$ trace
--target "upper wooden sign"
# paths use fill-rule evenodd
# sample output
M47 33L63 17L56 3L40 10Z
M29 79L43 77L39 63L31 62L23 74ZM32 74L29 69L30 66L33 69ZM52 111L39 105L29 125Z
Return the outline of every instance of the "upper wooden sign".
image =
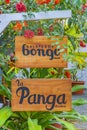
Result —
M23 37L24 36L17 36L15 39L15 55L17 59L15 65L17 66L15 67L26 68L44 68L55 67L55 68L59 67L64 68L62 67L67 67L67 63L63 58L63 54L66 53L67 53L67 51L64 47L64 46L62 45L67 44L67 37L64 37L61 41L61 38L59 37L54 37L48 38L45 36L35 36L32 38L31 39ZM60 47L59 49L55 48L58 46L53 46L51 45L55 43L57 43ZM61 52L61 48L62 50L65 49L63 50L65 51Z
M72 96L71 89L71 80L69 79L14 79L12 82L12 110L15 111L67 111L71 110L71 94Z

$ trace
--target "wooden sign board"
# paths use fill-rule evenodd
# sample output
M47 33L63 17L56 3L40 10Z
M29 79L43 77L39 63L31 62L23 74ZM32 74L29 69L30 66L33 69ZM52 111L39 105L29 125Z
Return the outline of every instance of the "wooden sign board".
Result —
M57 68L61 67L62 68L67 67L67 63L63 58L63 54L68 52L67 51L63 46L65 44L67 44L67 37L65 37L61 40L60 41L60 37L54 37L48 38L45 36L36 36L30 39L28 38L26 38L22 36L17 36L15 39L15 55L17 59L15 65L17 66L15 67L26 68L46 68L53 67ZM58 49L56 49L56 46L52 46L53 43L56 43L54 42L59 43L60 48ZM64 51L62 52L61 53L61 49L64 49Z
M71 80L69 79L37 79L13 79L12 82L12 110L15 111L67 111L71 110Z

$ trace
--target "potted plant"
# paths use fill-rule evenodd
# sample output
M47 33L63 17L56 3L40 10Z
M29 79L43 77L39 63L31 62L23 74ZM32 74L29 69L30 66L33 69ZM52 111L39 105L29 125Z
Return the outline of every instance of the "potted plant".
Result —
M67 78L71 78L72 80L72 94L84 94L85 81L83 81L78 78L78 74L80 70L81 69L76 68L72 68L72 69L65 70L65 75ZM80 78L81 78L81 77L80 76Z
M0 127L4 129L6 128L9 129L15 129L15 126L18 130L20 129L31 130L33 129L38 130L36 129L41 130L58 130L56 129L62 130L63 128L67 128L69 130L75 130L75 128L72 124L72 119L74 120L78 119L83 120L83 116L82 118L81 115L72 110L69 112L12 112L11 107L11 103L10 105L11 99L11 79L14 77L12 77L14 74L15 70L11 71L9 71L10 69L11 68L7 68L7 65L6 67L5 71L3 66L2 68L2 72L4 70L4 74L5 79L9 87L7 88L5 85L1 84L0 85L0 94L4 95L8 100L9 101L8 108L7 105L5 106L1 109L0 110ZM27 77L28 77L28 70L23 70L23 74L24 72ZM76 102L77 101L73 102L74 105L78 104L78 101ZM39 72L39 78L40 76L41 78L43 70L40 74ZM83 100L83 102L79 104L81 105L82 103L87 103L87 101L85 102ZM34 69L36 70L32 70L33 72L38 70ZM55 70L53 71L53 69L50 71L54 72L55 72ZM7 72L10 72L9 73L7 76ZM86 119L85 117L84 120ZM8 71L6 70L8 69ZM7 113L9 114L6 114Z
M82 81L82 80L78 80L78 78L77 78L77 69L74 69L74 71L71 72L72 73L72 79L73 81L72 81L72 87L75 87L73 88L73 94L84 94L84 85L85 85L85 81ZM77 90L76 92L75 90ZM75 90L74 89L75 88ZM79 71L79 70L78 71ZM75 91L75 92L74 91Z

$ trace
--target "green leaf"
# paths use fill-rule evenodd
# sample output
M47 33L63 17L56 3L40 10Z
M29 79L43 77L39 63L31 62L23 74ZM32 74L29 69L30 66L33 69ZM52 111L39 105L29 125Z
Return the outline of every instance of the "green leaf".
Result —
M11 118L12 113L13 115L11 108L9 107L5 107L1 109L0 110L0 127L2 127L6 121L7 121L10 116Z
M65 125L65 127L69 130L76 130L75 126L72 124L68 122L58 118L59 117L54 116L55 119Z
M28 126L29 130L42 130L41 126L39 125L38 124L38 120L36 119L31 120L30 116L28 119Z
M84 89L86 87L83 85L74 85L76 86L72 87L72 92L74 92Z
M11 93L9 89L3 85L1 83L0 88L0 95L4 95L10 99L11 99Z
M75 53L76 56L80 56L84 58L87 58L87 53L85 52L75 52Z
M14 67L10 68L10 70L6 73L8 74L12 72L15 68L16 67Z
M20 128L20 130L28 130L28 128L27 124L28 126L27 122L28 121L24 122L23 122Z
M82 121L86 121L87 123L87 116L83 115L80 115L80 119L81 117Z
M21 112L19 113L20 115L23 119L27 119L28 117L26 112Z
M81 99L73 100L72 103L74 106L78 106L87 104L87 100L80 98Z

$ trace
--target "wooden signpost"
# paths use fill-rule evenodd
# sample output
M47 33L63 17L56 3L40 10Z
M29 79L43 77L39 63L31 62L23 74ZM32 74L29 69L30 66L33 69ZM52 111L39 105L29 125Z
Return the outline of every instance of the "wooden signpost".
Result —
M61 41L60 37L54 37L48 38L45 36L34 36L33 38L29 39L30 38L25 38L22 36L17 36L15 39L15 55L17 59L15 64L17 67L26 68L30 67L31 68L46 68L53 67L58 68L58 67L62 68L67 67L67 63L63 58L63 54L68 52L66 48L65 50L63 44L67 44L67 37L64 37ZM61 47L59 49L55 48L58 46L52 46L53 42L54 44L55 42L59 44L57 45ZM64 51L62 53L61 50L62 50L64 49Z
M12 110L15 111L67 111L71 110L71 80L69 79L62 79L64 80L58 79L14 79L12 82Z
M15 111L67 111L71 110L71 80L69 79L21 79L13 79L12 82L12 110ZM65 37L60 41L59 42L60 37L55 37L59 39L58 40L60 48L55 48L58 46L51 46L54 41L55 43L55 40L49 39L46 37L41 37L35 36L34 38L30 39L25 38L22 36L18 36L20 37L16 37L15 48L15 55L17 59L15 64L17 67L24 68L51 68L49 67L57 68L61 67L59 68L67 67L67 63L68 62L64 61L63 56L64 53L68 53L67 52L66 48L62 53L60 49L64 49L63 45L67 43L67 38ZM5 14L1 14L0 17L0 35L2 35L2 33L7 26L8 26L10 22L14 21L27 20L34 20L55 19L62 18L66 19L71 17L71 10L60 10L56 11L36 12L31 12L33 13L32 17L30 17L26 14L28 13L19 13ZM24 16L26 16L26 20L25 18Z

